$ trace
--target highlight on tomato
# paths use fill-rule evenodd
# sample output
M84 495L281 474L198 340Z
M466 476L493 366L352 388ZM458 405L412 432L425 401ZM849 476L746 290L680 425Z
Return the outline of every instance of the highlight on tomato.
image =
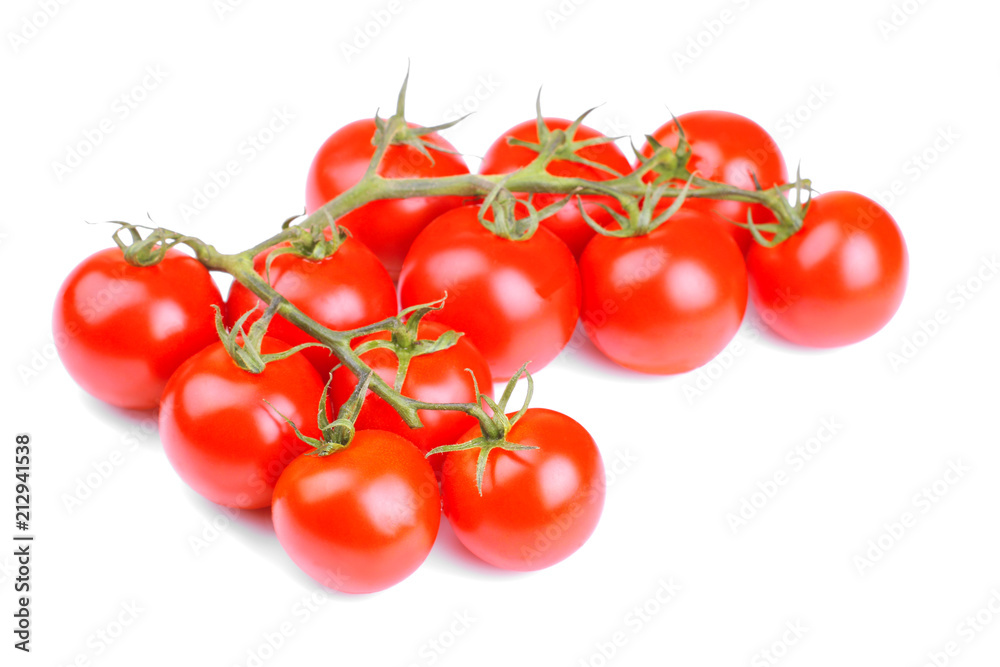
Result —
M774 139L757 123L741 115L724 111L695 111L682 115L658 128L651 136L658 145L677 149L682 131L690 153L686 170L702 178L753 191L758 186L764 190L787 183L788 175L784 158ZM749 210L756 224L774 223L775 218L771 210L764 205L728 200L718 200L691 197L684 203L685 208L710 213L709 220L732 236L744 254L751 247L753 238L748 230L728 222L746 223ZM654 154L654 145L646 142L639 153L647 158ZM665 198L661 202L661 207L669 206L673 201ZM643 178L651 182L656 174L651 172Z
M884 327L896 312L904 296L908 271L908 253L901 231L891 215L876 202L858 193L839 191L816 195L810 202L800 230L774 247L754 244L747 257L751 297L762 318L775 333L796 344L820 348L843 346L864 340Z
M218 504L241 509L269 507L276 482L285 467L300 454L309 449L285 418L303 424L302 432L315 437L320 435L316 423L316 410L325 386L319 374L305 358L284 342L269 336L246 343L231 334L226 340L217 342L188 359L170 379L164 392L159 414L160 436L166 456L182 480L203 497ZM258 354L263 364L254 373L238 361L246 354Z
M564 131L571 145L566 149L575 153L573 159L557 159L546 165L546 172L558 176L603 181L626 175L632 168L627 158L612 140L596 130L580 123L582 118L572 121L560 118L541 117L517 124L505 132L492 144L484 155L480 170L481 174L506 174L526 166L537 157L541 146L553 131ZM551 231L567 245L575 257L579 257L587 243L595 233L586 222L575 203L567 202L562 208L542 221L541 225ZM599 224L606 227L614 221L601 204L618 209L618 202L613 196L585 195L580 198L586 211ZM531 199L539 209L556 203L562 196L552 194L534 194ZM525 199L529 195L518 195Z
M213 307L223 304L221 294L205 267L194 258L175 249L164 250L161 260L149 266L136 266L127 262L122 249L116 247L98 251L81 262L64 280L56 297L52 323L54 339L60 359L73 380L92 396L115 406L132 409L151 409L156 407L170 376L190 356L217 340Z

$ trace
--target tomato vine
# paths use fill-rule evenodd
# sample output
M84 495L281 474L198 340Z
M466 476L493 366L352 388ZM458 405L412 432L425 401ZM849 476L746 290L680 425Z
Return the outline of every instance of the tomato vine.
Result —
M640 228L650 226L650 207L643 206L643 199L678 198L703 198L761 204L772 211L777 222L759 226L752 221L730 221L749 228L758 242L768 246L783 241L801 228L808 201L802 201L802 193L811 191L810 181L797 177L793 182L766 189L745 189L704 179L689 171L690 148L682 137L675 148L664 146L647 137L654 149L648 157L636 151L640 164L633 172L601 181L553 175L545 169L554 160L585 161L577 151L615 138L576 140L573 135L589 110L565 130L539 131L539 141L529 145L538 155L529 164L510 173L493 175L469 174L428 178L384 178L377 170L390 145L405 144L430 155L441 148L423 140L422 136L454 124L428 128L415 128L406 123L405 114L406 76L394 114L387 118L376 117L375 150L367 171L356 184L307 216L286 220L278 233L239 253L225 254L203 239L158 227L142 238L134 225L122 223L114 238L132 265L154 264L166 249L178 244L187 245L204 268L229 274L266 304L269 315L279 315L323 345L358 378L368 378L370 390L391 406L410 427L420 427L419 410L451 410L464 412L479 421L485 434L496 430L494 419L480 403L431 403L402 395L399 383L388 384L368 367L350 341L380 331L406 337L407 311L362 327L334 331L311 318L280 294L253 266L256 255L283 243L306 248L321 247L327 228L336 229L336 221L361 206L377 200L446 196L485 197L510 227L519 221L507 220L522 200L515 202L514 194L585 195L609 196L617 200L627 219ZM538 212L529 204L532 221L518 233L530 236L531 223L537 226ZM128 230L132 237L129 245L117 238L121 230ZM795 191L795 201L790 203L787 192ZM541 127L542 119L539 101L538 116ZM664 221L659 215L654 224Z

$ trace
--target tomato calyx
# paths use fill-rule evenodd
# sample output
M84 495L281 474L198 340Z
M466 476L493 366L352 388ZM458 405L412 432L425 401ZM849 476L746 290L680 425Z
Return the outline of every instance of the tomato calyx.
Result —
M496 185L485 198L479 209L477 216L481 225L495 235L513 241L524 241L530 239L536 232L542 220L555 214L573 197L572 193L538 211L530 199L525 200L519 199L504 187L510 176L506 176ZM528 212L527 217L517 217L517 207L525 207Z
M582 157L579 152L586 148L614 142L621 137L600 136L576 141L575 136L583 122L597 107L589 109L576 118L565 130L561 129L550 130L547 126L541 107L541 88L536 98L536 117L538 142L532 142L512 137L507 138L508 144L529 149L539 154L534 161L524 168L528 170L544 171L546 166L554 160L573 162L587 166L609 174L618 179L624 175L605 164Z
M748 209L746 224L720 216L727 221L749 230L755 242L765 247L774 247L799 231L802 227L805 216L808 211L813 190L809 181L801 178L801 166L796 169L796 180L789 186L795 190L795 203L790 203L784 194L784 190L776 186L769 192L773 194L772 201L776 204L772 208L778 222L774 223L757 224L753 222L752 211ZM754 183L760 191L760 185L754 175ZM809 193L808 197L804 198L802 193ZM771 237L764 237L765 232Z
M526 371L529 362L523 365L508 382L500 399L496 401L480 393L475 375L471 372L478 404L485 404L489 409L491 414L480 417L480 429L483 435L470 441L438 447L429 451L426 456L456 451L479 449L476 472L477 491L482 495L482 485L489 454L495 449L516 451L539 448L510 442L506 438L513 425L523 416L529 407L534 388L532 376ZM506 416L506 407L513 393L515 386L523 374L527 381L527 392L522 406L518 412L511 417Z
M649 157L644 156L633 144L633 151L639 163L634 173L637 177L642 177L651 172L656 175L653 181L654 185L664 184L679 180L689 180L693 174L687 167L692 157L692 150L684 129L678 119L671 113L672 118L678 133L678 141L676 149L664 146L652 135L644 135L648 144L654 151Z
M243 370L255 374L261 374L268 363L285 359L307 347L327 347L319 343L305 343L278 353L262 354L261 347L268 325L283 301L283 297L276 297L269 305L260 318L250 326L249 331L244 333L243 325L256 309L249 310L236 321L231 329L226 329L221 309L215 305L215 326L223 346L236 365Z
M647 184L645 193L635 207L630 207L626 216L603 203L598 203L617 223L618 229L610 229L603 226L592 218L584 208L582 198L577 196L577 205L585 222L600 235L621 238L642 236L650 233L668 220L680 209L687 197L692 181L696 176L691 176L668 208L660 213L655 212L669 184L665 183L659 185Z
M154 228L144 227L152 231L144 240L138 230L142 226L120 221L111 221L120 227L112 234L112 239L122 251L126 262L132 266L141 267L147 267L155 265L164 259L167 253L171 248L179 243L185 243L192 238L158 227ZM118 234L127 230L131 237L131 243L125 243Z
M373 339L356 346L355 351L359 356L371 350L379 348L388 350L396 356L398 364L394 385L395 392L401 392L412 359L419 356L431 354L453 347L464 334L453 330L446 331L436 339L420 339L418 329L423 318L431 312L441 310L444 306L448 294L432 303L416 305L403 310L397 317L397 324L389 331L390 339Z
M265 278L270 285L270 269L274 260L279 256L286 254L292 254L310 261L319 261L333 256L351 234L347 229L338 225L330 218L328 224L319 228L305 227L297 227L299 235L288 242L290 244L274 248L268 253L265 265Z
M431 151L457 155L456 152L426 140L423 137L451 127L465 119L469 114L462 116L455 120L429 127L411 127L405 118L405 100L410 72L409 65L398 95L396 111L393 115L386 119L381 118L377 111L374 119L376 130L372 137L372 143L376 148L376 159L372 162L376 165L381 158L381 154L388 145L408 146L418 151L433 163L434 159Z
M347 448L355 436L355 422L364 402L373 373L369 371L356 386L350 397L340 408L336 419L331 422L327 416L328 393L333 379L332 374L325 384L319 403L317 421L322 437L321 439L304 435L293 421L287 418L270 403L265 401L294 431L299 439L313 447L312 452L306 452L304 456L327 456Z

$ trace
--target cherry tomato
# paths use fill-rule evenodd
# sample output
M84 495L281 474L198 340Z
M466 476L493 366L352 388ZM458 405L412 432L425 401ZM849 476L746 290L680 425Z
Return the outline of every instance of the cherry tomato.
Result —
M527 361L532 361L528 371L535 372L554 359L570 339L578 317L580 298L580 281L577 266L569 250L553 233L541 226L530 239L514 241L497 236L481 225L477 218L478 207L466 206L448 212L429 225L415 241L403 265L399 285L402 307L432 302L448 294L444 308L428 315L427 319L441 321L466 334L487 360L495 381L506 380Z
M339 219L337 223L350 230L353 236L372 250L394 278L398 275L402 261L414 238L432 220L446 211L462 204L462 197L416 197L412 198L370 202ZM311 213L357 183L367 169L375 149L372 143L376 127L373 119L364 119L346 125L328 138L314 157L307 179L306 198L307 210ZM377 173L386 178L425 178L469 174L468 167L458 154L430 150L432 161L416 149L405 145L393 145L387 149ZM435 132L422 138L453 153L455 148Z
M753 178L754 173L763 189L786 183L788 177L784 159L774 139L757 123L741 115L722 111L695 111L678 117L691 148L691 157L687 168L702 178L752 190L755 186ZM739 222L747 222L747 210L752 211L754 223L774 222L774 215L763 205L740 202L689 198L683 205L687 208L718 213L712 216L713 222L731 234L745 254L753 241L749 231L727 222L717 215ZM652 135L661 145L676 148L678 141L678 130L672 120L658 129ZM653 154L653 148L646 143L640 152L647 157ZM664 199L660 204L661 209L669 206L672 200ZM656 177L648 174L646 180Z
M54 339L59 356L70 375L83 389L100 400L123 408L148 409L156 407L169 377L183 361L218 338L214 323L215 312L211 305L221 306L222 298L208 271L195 259L176 250L169 250L161 262L151 267L135 267L126 262L122 251L116 247L97 252L80 263L63 282L56 299L53 318Z
M249 509L269 506L276 481L284 468L300 454L312 448L300 439L281 414L297 425L303 434L319 439L317 413L324 382L308 361L298 352L285 359L269 363L262 373L254 374L239 368L219 342L206 348L186 361L171 378L164 392L159 415L159 427L164 450L172 466L187 484L206 499L225 506ZM282 341L265 337L261 349L264 354L286 351L290 347Z
M489 367L482 355L464 335L452 347L429 354L412 357L402 387L402 395L433 403L460 403L476 401L475 386L467 368L474 373L481 391L492 398L492 379ZM458 411L426 410L417 411L424 426L412 430L388 403L369 391L355 423L357 429L375 429L393 432L409 440L425 453L436 447L455 443L459 437L477 423L473 417ZM391 386L395 383L399 360L392 351L384 348L377 348L361 354L361 359ZM335 405L341 405L349 398L357 384L357 378L346 366L334 372L329 396ZM418 339L434 341L451 328L441 323L422 320L418 328ZM389 332L381 332L355 340L355 347L374 339L389 340ZM442 459L433 456L430 460L433 466Z
M333 255L317 262L292 254L277 255L272 262L269 273L271 285L304 313L326 327L336 330L346 330L373 323L397 314L397 297L391 278L372 252L355 239L348 237ZM246 328L260 317L266 306L242 284L233 281L227 301L227 324L231 327L240 316L251 309L258 308L246 323ZM293 345L316 341L280 316L274 316L268 328L270 334ZM324 348L313 347L301 351L325 378L339 361ZM255 257L254 267L258 274L264 276L268 250Z
M272 517L278 540L294 562L309 575L325 586L349 593L370 593L388 588L412 574L426 558L435 540L440 522L441 508L438 487L432 468L417 448L399 435L379 430L358 430L348 447L325 456L300 456L289 465L278 481L274 495Z
M483 159L480 169L481 174L501 174L513 172L533 161L539 155L530 148L508 144L507 139L511 137L534 143L539 142L537 121L533 119L519 124L507 131L490 146ZM554 215L542 221L542 225L557 235L577 258L595 232L586 224L575 200L566 204ZM585 147L578 152L581 157L608 166L620 175L625 175L631 171L631 166L622 151L613 143ZM566 160L556 160L547 165L546 172L558 176L603 181L615 178L614 174L595 167ZM621 210L614 198L597 196L582 196L584 208L593 219L604 226L611 224L614 220L599 204L606 204L617 210ZM561 200L562 195L535 194L532 203L539 209ZM575 133L574 140L584 140L602 137L601 133L582 124ZM550 130L564 130L571 125L571 121L558 118L544 118L545 125Z
M670 374L686 372L705 364L721 352L738 331L747 303L747 273L743 258L733 239L710 219L710 213L682 209L648 235L624 238L595 236L579 260L583 287L582 323L588 336L605 355L624 367L647 373Z
M847 345L865 339L880 330L894 315L903 298L908 272L908 254L900 229L887 211L875 202L859 194L841 191L818 195L812 199L801 230L775 247L768 248L755 244L747 257L752 298L763 319L776 333L790 341L805 346L823 348Z
M564 414L547 409L529 408L508 433L506 441L538 448L512 451L495 448L489 453L480 496L476 482L478 449L449 452L443 455L442 495L444 512L461 543L482 560L504 569L526 571L546 568L564 559L579 549L594 531L602 512L605 495L604 468L600 453L593 439L583 426ZM463 436L459 442L469 441L482 435L478 425Z

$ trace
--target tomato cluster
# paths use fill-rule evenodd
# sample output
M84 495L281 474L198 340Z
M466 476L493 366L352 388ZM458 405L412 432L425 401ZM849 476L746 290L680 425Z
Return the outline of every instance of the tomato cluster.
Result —
M565 201L555 192L515 193L507 213L528 210L532 225L500 224L503 210L455 195L370 200L353 209L304 245L301 237L243 259L246 272L223 301L204 263L171 248L151 262L137 262L121 249L104 250L84 260L67 278L57 297L53 324L66 370L91 394L118 407L158 410L162 441L170 462L189 487L213 502L240 508L271 507L276 535L294 562L324 585L348 592L379 591L404 579L425 560L436 538L442 511L467 549L501 569L534 570L554 564L576 551L594 531L604 503L604 472L598 448L585 428L566 415L536 407L505 414L511 388L525 368L536 373L561 353L577 326L616 364L644 373L679 374L706 364L731 342L751 300L776 334L802 346L827 347L855 343L875 333L892 317L904 294L908 254L899 229L886 210L857 193L837 192L814 196L800 213L800 227L783 239L773 208L743 197L701 198L696 191L710 181L752 192L789 189L784 159L772 138L753 121L729 112L694 112L672 120L651 134L632 165L612 141L578 121L542 117L512 127L485 152L481 175L521 172L559 142L579 148L543 163L547 175L612 186L632 175L650 188L629 207L612 191L598 189ZM313 212L365 179L374 155L379 178L438 179L469 174L463 159L438 134L405 124L413 133L379 153L379 139L391 126L380 120L355 122L334 133L320 148L308 173L307 206ZM304 328L303 320L336 332L362 329L349 344L358 363L345 365ZM419 405L420 428L412 428L389 401L367 388L372 377ZM260 298L262 282L295 308L281 315ZM653 186L691 186L674 200ZM511 380L500 401L493 400L493 382ZM359 385L358 368L373 371Z

